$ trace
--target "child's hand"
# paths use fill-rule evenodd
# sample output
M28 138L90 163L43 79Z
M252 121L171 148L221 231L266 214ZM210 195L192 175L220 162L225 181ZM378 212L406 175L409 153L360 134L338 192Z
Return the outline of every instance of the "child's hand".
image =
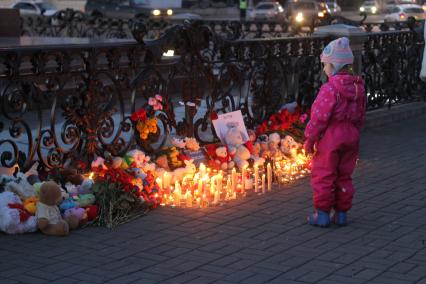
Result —
M303 146L304 149L306 154L313 154L314 152L314 143L312 141L308 140L306 140Z

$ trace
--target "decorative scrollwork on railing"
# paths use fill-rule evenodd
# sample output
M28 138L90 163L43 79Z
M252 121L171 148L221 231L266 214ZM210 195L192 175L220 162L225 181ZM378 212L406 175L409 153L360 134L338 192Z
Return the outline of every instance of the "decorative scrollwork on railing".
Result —
M362 67L366 83L366 90L368 98L368 105L369 109L383 107L386 103L389 108L393 104L398 102L411 101L415 98L416 93L422 83L418 78L421 62L421 53L423 49L423 41L419 41L419 39L414 32L408 31L386 32L378 34L370 34L365 42Z

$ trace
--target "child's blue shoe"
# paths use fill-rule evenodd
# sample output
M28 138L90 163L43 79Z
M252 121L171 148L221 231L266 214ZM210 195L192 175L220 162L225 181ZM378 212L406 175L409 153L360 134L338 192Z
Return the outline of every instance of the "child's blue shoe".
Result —
M346 226L347 224L347 213L345 212L335 212L334 217L333 219L335 224L339 226Z
M330 219L329 212L322 211L320 210L315 210L317 211L309 216L308 217L308 224L315 226L324 227L329 227L330 223Z

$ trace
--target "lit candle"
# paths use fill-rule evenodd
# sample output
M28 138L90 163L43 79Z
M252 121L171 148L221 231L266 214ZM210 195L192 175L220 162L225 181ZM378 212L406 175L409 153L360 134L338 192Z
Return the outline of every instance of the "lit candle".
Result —
M246 186L246 166L243 166L242 173L242 193L244 193Z
M222 187L223 177L221 173L221 171L217 176L216 181L217 179L217 190L220 194L222 191Z
M226 190L227 192L231 192L232 190L232 184L230 179L228 177L227 181Z
M187 191L185 195L186 201L186 207L190 207L188 208L192 207L193 200L192 195L190 191Z
M265 184L266 186L265 181L265 174L263 174L262 177L262 193L265 193L266 188Z
M201 163L199 168L200 176L203 177L206 173L206 166L202 163Z
M269 162L267 165L267 190L270 191L271 191L272 177L272 170L271 165Z
M197 198L196 199L196 207L198 207L198 209L201 205L201 198L199 197Z
M203 191L203 181L204 180L200 179L198 181L198 192L201 194Z
M237 183L237 175L236 170L237 169L233 168L231 178L232 192L235 192L236 191Z
M178 181L176 181L175 184L174 197L176 205L176 206L180 206L181 194L181 187Z
M214 195L213 194L215 193L216 181L216 176L213 176L210 181L210 194Z
M164 172L163 177L163 183L164 189L168 189L170 187L171 181L171 175L168 171Z
M214 194L214 197L213 204L216 205L219 203L220 199L220 194L218 190L216 190Z
M257 193L259 191L258 187L259 183L259 174L258 165L255 165L254 168L254 181L255 191L253 192Z
M161 192L163 189L163 182L162 178L159 177L157 178L156 179L157 184L160 189Z

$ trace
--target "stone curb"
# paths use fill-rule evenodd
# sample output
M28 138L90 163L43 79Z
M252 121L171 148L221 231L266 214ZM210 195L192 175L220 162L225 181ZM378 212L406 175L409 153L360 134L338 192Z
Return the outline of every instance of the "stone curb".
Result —
M377 110L369 111L368 110L364 127L365 129L372 128L381 127L394 122L408 119L417 116L421 115L426 113L426 102L420 101L421 102L416 102L399 105L395 105L391 107L391 109L384 108Z

